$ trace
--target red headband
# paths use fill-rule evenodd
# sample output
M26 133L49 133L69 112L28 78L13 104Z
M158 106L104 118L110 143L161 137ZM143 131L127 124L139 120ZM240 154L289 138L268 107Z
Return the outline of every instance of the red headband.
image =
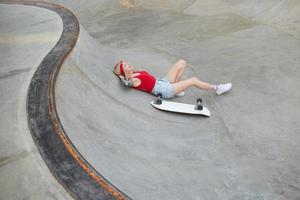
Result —
M123 67L123 61L120 61L120 75L122 75L125 79L125 75Z

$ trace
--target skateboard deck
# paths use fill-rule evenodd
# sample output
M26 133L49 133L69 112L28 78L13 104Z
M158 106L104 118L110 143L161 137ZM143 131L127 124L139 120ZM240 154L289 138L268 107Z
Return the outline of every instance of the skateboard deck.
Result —
M198 105L198 101L196 105L189 104L176 102L164 100L160 99L158 104L157 100L153 100L151 103L152 106L158 109L171 112L183 113L188 114L199 115L210 116L210 111L205 107L201 105L202 110L194 108ZM202 104L202 99L201 102Z

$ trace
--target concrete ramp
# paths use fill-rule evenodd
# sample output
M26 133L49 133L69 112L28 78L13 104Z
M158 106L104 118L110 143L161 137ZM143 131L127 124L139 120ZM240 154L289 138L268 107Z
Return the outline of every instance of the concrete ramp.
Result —
M71 55L63 65L59 74L56 87L56 103L60 119L68 136L78 151L95 170L132 199L293 199L300 195L299 187L299 162L300 150L298 146L299 140L299 91L299 68L300 59L298 51L300 44L299 40L262 23L244 21L246 26L222 29L229 35L212 34L214 37L205 37L205 31L197 38L191 39L189 34L178 36L187 38L187 44L183 47L176 46L172 49L163 39L160 47L152 48L153 43L146 40L143 46L140 42L128 48L117 48L117 40L109 45L103 45L100 35L97 41L82 28L79 41ZM120 59L128 60L139 69L147 69L156 76L164 76L167 70L178 57L181 52L188 59L189 67L184 77L199 76L208 81L232 81L234 87L230 93L219 97L212 93L191 89L187 91L185 97L173 99L177 101L193 103L197 97L201 96L212 113L210 118L191 116L162 112L151 107L150 102L154 97L148 94L123 88L112 71L115 62ZM122 28L126 29L127 24L121 24L122 20L133 23L137 16L142 16L142 12L122 13L124 16L119 25L114 14L103 19L103 25L108 31L113 20L120 33L113 31L111 37L122 38ZM179 28L170 16L171 12L161 10L156 13L162 22L167 18L171 20L166 26L165 33L161 28L154 37L165 37L170 34L170 41L177 42L171 35ZM219 18L213 16L202 22L210 23ZM185 18L185 23L195 23L194 19L189 20ZM234 11L234 6L227 5ZM234 19L235 12L229 21Z
M299 25L300 5L296 0L257 1L190 0L118 1L103 0L75 1L57 1L73 12L58 5L44 2L10 1L5 3L18 3L38 7L36 16L46 14L46 18L28 21L30 27L43 27L56 32L54 37L43 34L42 41L50 41L32 62L28 56L26 64L35 66L41 55L46 55L37 68L29 86L26 105L28 126L38 149L52 173L71 195L62 194L61 198L92 199L186 200L211 199L258 199L281 200L300 199L300 124L300 67L300 29ZM193 104L198 97L202 97L205 105L211 112L211 117L193 116L163 112L153 108L150 104L154 97L142 92L124 88L112 71L115 63L120 59L126 60L139 69L146 69L157 77L164 77L170 66L181 58L189 63L183 78L194 76L211 83L233 82L233 89L220 97L209 91L200 91L195 88L187 89L184 97L179 97L173 100ZM16 14L12 31L18 24L20 33L32 30L27 27L23 29L18 19L25 15L29 18L34 8ZM62 36L48 54L44 52L54 44L62 21ZM0 80L14 75L19 71L6 69ZM24 97L26 92L22 91L20 106L25 119ZM14 57L5 49L5 61L11 63ZM18 40L14 39L10 48L17 49ZM14 20L10 15L14 10L4 13L7 19ZM4 99L9 103L12 96L20 90L14 92ZM7 162L7 158L0 158L0 166ZM38 9L48 9L56 13L42 12ZM10 172L7 166L2 173L7 178L6 171ZM18 60L14 69L21 69ZM23 10L21 5L11 9ZM10 37L2 37L2 44ZM4 109L5 113L16 103ZM49 199L58 197L49 193ZM4 85L2 91L8 91ZM27 128L23 120L22 127ZM1 5L2 9L10 8ZM30 70L26 68L19 72Z

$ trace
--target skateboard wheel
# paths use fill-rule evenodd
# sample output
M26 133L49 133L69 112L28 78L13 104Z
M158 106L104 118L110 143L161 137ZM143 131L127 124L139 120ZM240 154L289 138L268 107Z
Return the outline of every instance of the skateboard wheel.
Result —
M198 103L195 107L195 110L199 110L199 111L203 110L203 106L199 104Z
M200 104L198 103L202 104L202 98L197 98L197 102L196 100L197 104Z
M154 104L159 105L163 104L162 103L162 100L159 98L155 100L154 103Z

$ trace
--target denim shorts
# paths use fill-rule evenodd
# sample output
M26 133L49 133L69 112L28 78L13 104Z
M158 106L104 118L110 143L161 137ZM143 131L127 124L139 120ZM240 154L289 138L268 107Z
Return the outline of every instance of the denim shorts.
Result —
M157 79L154 87L151 93L157 96L160 94L162 95L162 98L173 98L174 96L174 91L173 87L171 83L166 76L165 78L159 79Z

